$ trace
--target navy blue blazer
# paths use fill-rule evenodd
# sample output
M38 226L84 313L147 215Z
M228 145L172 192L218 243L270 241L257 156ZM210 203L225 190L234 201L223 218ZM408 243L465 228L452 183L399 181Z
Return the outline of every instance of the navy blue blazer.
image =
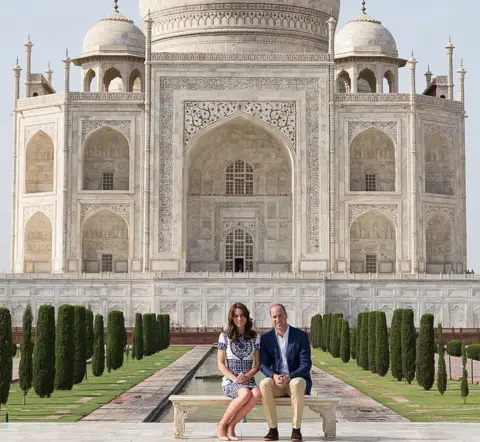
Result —
M307 333L295 327L289 326L289 335L287 347L287 360L290 379L301 377L306 380L306 394L310 395L312 384L310 373L312 364L311 357L311 350L308 335ZM261 358L260 371L267 377L273 377L274 374L281 374L280 370L281 358L276 336L275 330L273 329L261 336L260 352Z

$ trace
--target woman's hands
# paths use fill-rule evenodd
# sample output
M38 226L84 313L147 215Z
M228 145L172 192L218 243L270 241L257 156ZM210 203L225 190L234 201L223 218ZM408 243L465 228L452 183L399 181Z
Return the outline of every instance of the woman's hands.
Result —
M241 373L236 377L234 383L235 381L238 385L239 384L245 385L249 383L250 378L243 373Z

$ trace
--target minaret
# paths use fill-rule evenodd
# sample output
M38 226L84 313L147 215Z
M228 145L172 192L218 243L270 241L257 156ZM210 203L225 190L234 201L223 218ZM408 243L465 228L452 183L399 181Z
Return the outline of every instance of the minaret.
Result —
M52 86L52 84L53 70L51 69L50 62L48 64L48 68L46 72L46 79L50 86Z
M449 41L446 47L447 53L448 66L447 89L447 97L449 100L453 100L453 90L454 86L453 79L453 53L455 48L451 41L451 39L449 39Z
M460 97L459 98L464 106L464 111L461 117L460 140L460 173L461 181L460 185L461 201L461 219L462 239L461 256L464 272L467 268L467 233L466 210L466 174L465 151L466 147L465 132L465 119L467 116L465 109L465 76L467 72L464 68L463 61L462 59L460 69L458 69Z
M31 74L31 70L32 50L33 44L30 39L30 35L29 34L27 43L25 45L26 60L25 71L25 97L28 98L30 97L30 90Z
M430 67L428 64L428 68L426 74L425 72L426 81L426 85L427 89L431 86L432 82L433 73L430 71Z
M411 178L410 189L410 224L411 246L411 273L418 273L417 233L417 177L416 126L416 108L415 104L416 94L416 82L415 84L416 66L417 62L412 51L412 55L408 61L410 73L410 156L410 174Z
M16 65L13 69L14 77L14 99L13 122L13 145L12 160L13 164L12 169L12 203L11 226L11 272L15 273L15 258L16 236L16 222L17 218L16 214L17 206L17 194L16 190L17 186L17 128L18 124L17 119L17 101L20 97L20 79L21 69L18 62L18 58L17 57Z
M152 27L153 21L149 12L145 21L146 33L145 68L145 102L144 143L144 161L143 206L143 230L144 234L143 243L143 272L149 272L150 252L150 200L151 162L150 160L151 154L151 80L152 32ZM116 3L116 8L118 7Z
M67 250L68 228L68 192L69 176L68 172L69 154L68 156L69 148L68 144L69 138L69 102L70 80L70 72L71 60L68 54L68 50L67 48L65 57L63 61L65 67L64 76L64 96L63 117L64 123L63 146L63 185L62 194L63 198L62 223L62 245L61 268L61 272L64 273L67 271Z
M459 79L459 93L460 97L459 98L462 103L465 103L465 76L467 72L464 68L463 62L462 58L460 70L459 68L457 72Z

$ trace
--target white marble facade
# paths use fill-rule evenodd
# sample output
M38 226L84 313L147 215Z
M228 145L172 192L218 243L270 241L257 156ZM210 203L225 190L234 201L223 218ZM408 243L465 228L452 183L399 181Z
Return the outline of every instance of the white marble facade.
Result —
M165 0L141 0L140 5L147 35L116 10L88 31L80 57L65 60L64 91L53 90L51 70L44 75L31 73L32 43L26 43L25 98L19 98L20 66L14 68L16 93L14 128L14 195L12 229L12 270L15 275L34 274L27 289L22 281L0 280L0 288L14 309L30 296L48 299L47 293L63 299L62 283L51 285L49 273L74 279L82 273L85 279L66 297L89 298L83 286L105 274L118 274L120 282L142 277L141 287L99 289L103 297L102 312L119 303L130 313L140 306L158 311L163 304L174 305L177 320L183 324L214 325L225 312L225 305L241 292L227 291L212 275L187 295L179 291L185 282L180 278L174 295L166 289L175 281L162 282L161 272L220 272L290 275L283 295L275 277L267 278L259 292L256 277L245 277L241 284L252 310L263 318L263 306L275 299L291 299L296 324L306 325L312 312L344 308L353 315L357 309L349 283L341 294L342 281L315 279L319 272L365 275L365 306L378 308L372 300L381 288L367 274L395 275L395 282L416 274L462 274L466 270L464 97L463 80L466 71L460 69L459 100L453 98L453 68L449 64L446 87L437 87L449 97L435 96L436 82L430 78L425 94L417 94L414 80L406 94L398 91L399 69L407 66L413 80L417 61L400 59L392 34L364 12L334 34L341 0L226 1L190 0L180 7ZM442 295L441 312L447 324L476 324L467 292L447 302L451 280L437 279L432 283ZM70 85L70 63L82 69L82 92L72 92ZM411 299L419 311L426 309L427 289L417 284ZM383 301L388 307L404 288L400 284ZM455 305L455 320L450 314L450 305ZM49 289L41 289L43 276Z

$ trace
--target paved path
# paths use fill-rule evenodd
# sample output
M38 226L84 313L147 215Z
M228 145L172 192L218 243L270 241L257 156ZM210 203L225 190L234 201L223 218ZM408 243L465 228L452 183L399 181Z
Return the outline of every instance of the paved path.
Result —
M446 353L445 357L447 372L447 377L449 374L449 360L451 360L452 370L452 379L460 379L462 376L462 362L461 357L450 357ZM473 379L474 383L480 383L480 361L473 361ZM468 382L471 383L471 365L472 361L469 359L467 362ZM436 369L437 367L438 356L436 353L435 357L436 363Z
M0 440L11 442L61 441L78 442L125 442L130 441L153 442L173 442L173 424L151 423L140 423L82 422L74 424L45 423L35 424L0 424ZM350 423L342 422L337 425L337 442L480 442L480 424L450 423L435 423L431 424L417 423L371 423ZM187 422L185 436L187 441L204 442L210 442L218 440L215 436L216 423L191 423ZM265 424L255 423L240 424L237 428L237 435L241 436L241 440L251 442L261 442L265 433ZM305 442L319 442L324 440L323 433L319 435L320 429L318 424L306 423L302 428ZM291 429L290 424L279 424L279 430L282 441L289 440Z

